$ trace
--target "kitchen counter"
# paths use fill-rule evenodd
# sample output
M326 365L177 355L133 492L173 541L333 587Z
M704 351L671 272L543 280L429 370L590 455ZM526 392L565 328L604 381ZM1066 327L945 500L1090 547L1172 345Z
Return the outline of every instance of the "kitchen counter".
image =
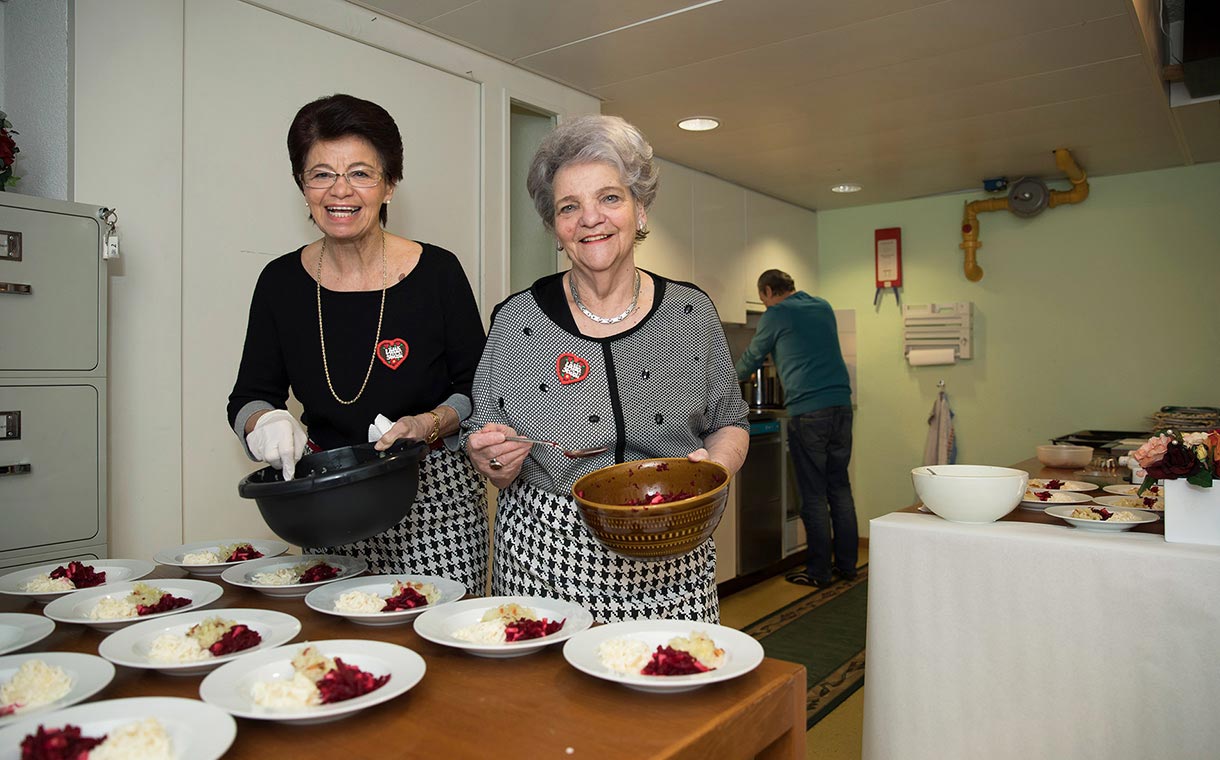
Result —
M863 757L867 760L901 757L943 760L959 758L1213 758L1220 740L1215 704L1220 703L1220 661L1215 652L1215 633L1220 630L1220 547L1167 542L1154 531L1110 533L1084 532L1041 514L1019 509L997 522L979 525L951 523L933 515L911 514L909 508L871 520ZM1043 476L1069 477L1072 471L1044 469L1032 459L1017 465Z
M568 665L558 644L533 655L509 659L480 658L422 640L410 624L386 628L365 627L308 609L302 599L273 599L248 589L232 587L216 579L225 594L207 609L247 607L287 612L302 621L302 631L293 643L331 639L366 639L400 643L425 658L428 673L415 688L395 699L334 723L298 726L238 718L238 736L225 758L426 756L444 758L534 757L557 758L803 758L805 754L805 669L800 665L768 658L752 673L691 692L664 695L638 692L585 675ZM118 666L114 680L94 700L142 696L198 697L200 677L178 677ZM95 654L105 634L82 626L58 624L53 634L21 652L66 651ZM17 597L0 595L0 611L41 614L41 606ZM160 567L151 578L182 577L175 568Z

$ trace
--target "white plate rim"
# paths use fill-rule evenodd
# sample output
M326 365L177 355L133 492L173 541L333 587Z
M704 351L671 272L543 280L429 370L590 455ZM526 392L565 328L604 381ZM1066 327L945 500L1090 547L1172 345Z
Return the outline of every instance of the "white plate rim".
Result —
M223 545L249 543L265 555L257 559L278 557L288 551L290 545L277 539L247 538L236 538L234 539L218 539L207 541L189 543L163 549L155 553L153 559L159 564L187 569L188 571L199 570L213 570L218 575L223 569L242 564L242 562L228 563L186 564L175 560L175 556L203 549L215 549Z
M58 710L83 702L104 689L112 680L115 674L115 665L97 655L85 653L48 651L0 656L0 668L18 668L25 662L31 660L41 660L48 665L59 667L76 676L68 693L58 699L23 712L0 717L0 726L10 725L32 715Z
M1137 525L1155 522L1159 520L1158 516L1145 510L1136 510L1138 515L1144 515L1146 519L1131 521L1114 522L1108 521L1096 521L1070 517L1070 512L1073 508L1069 506L1061 507L1048 507L1044 513L1063 520L1076 527L1093 532L1121 532L1129 530ZM1055 510L1067 510L1066 514L1057 514Z
M732 679L753 671L765 659L765 652L760 642L739 630L718 624L687 620L650 619L612 623L588 629L568 640L563 649L564 657L571 666L584 673L611 682L658 692L678 691ZM602 665L596 654L597 645L606 640L629 636L634 633L669 633L673 635L687 634L696 630L705 631L716 644L731 654L729 662L716 670L684 676L651 676L617 673Z
M416 634L433 643L468 651L493 653L501 655L518 654L527 654L553 644L564 642L576 634L591 627L593 620L592 613L579 604L552 597L520 596L496 596L465 599L426 611L415 619L414 628ZM555 633L538 638L500 644L490 644L461 641L446 634L443 627L450 618L474 610L483 610L509 603L514 603L532 608L553 609L557 607L569 610L564 627Z
M467 592L465 585L458 581L446 577L403 574L382 574L361 576L331 583L313 590L305 596L305 603L309 608L321 613L353 620L405 620L416 617L427 611L462 600ZM341 612L325 605L324 600L332 595L337 597L340 593L369 585L391 585L396 581L426 582L437 586L442 595L437 602L422 607L391 612L361 613ZM453 593L451 598L441 583L449 587Z
M253 589L269 595L276 591L288 592L314 588L347 580L357 577L368 569L368 562L361 558L335 554L321 554L295 555L282 554L236 563L228 563L219 578L233 586ZM330 579L308 583L274 585L258 584L246 579L246 576L264 567L272 567L278 565L296 565L320 558L328 564L342 565L339 575Z
M217 584L207 581L195 579L165 579L158 578L148 584L172 594L171 587L176 586L195 591L196 595L191 596L191 604L173 610L130 618L98 619L76 617L67 615L64 611L71 606L111 595L120 595L124 590L129 594L135 582L130 582L79 590L73 594L52 601L44 609L44 614L57 622L90 626L117 624L128 625L201 609L218 600L223 594L223 589Z
M1120 483L1103 486L1102 488L1107 494L1125 496L1135 496L1141 484ZM1154 498L1163 499L1164 495L1164 486L1156 486L1160 488L1161 493Z
M237 732L236 721L225 712L198 700L174 697L151 696L114 699L80 704L47 714L32 717L0 729L0 753L7 752L7 746L17 747L22 737L36 730L39 724L57 728L69 723L82 727L86 735L100 729L89 729L90 724L105 721L133 722L145 716L187 725L191 742L187 747L174 747L176 755L185 760L199 758L210 760L221 757L233 743Z
M253 608L217 608L197 610L161 620L144 620L111 633L100 642L98 649L99 655L114 664L132 668L165 671L218 667L232 660L258 652L282 646L292 641L301 631L301 621L291 614L274 610L265 610ZM286 629L276 632L270 644L267 636L255 647L206 660L181 663L134 659L130 655L132 646L147 638L150 631L164 632L166 628L192 625L215 615L233 619L238 623L249 624L250 619L262 617L258 622L276 626L283 625Z
M18 628L26 633L26 638L19 637L16 643L0 650L0 655L6 654L17 651L38 642L50 635L56 627L56 622L44 616L30 613L8 612L0 612L0 624Z
M107 564L112 567L123 567L134 574L121 581L108 581L100 585L81 589L72 589L61 591L44 591L34 592L21 590L19 587L35 575L49 575L49 572L67 564L70 560L29 567L24 567L0 576L0 593L15 596L23 596L50 599L87 590L125 582L132 582L144 578L156 568L156 564L147 560L137 559L98 559L89 561L75 560L98 569L98 565Z
M1098 490L1099 486L1095 484L1084 481L1064 480L1057 478L1031 478L1027 484L1027 488L1038 490L1045 490L1064 491L1080 493L1085 493ZM1036 480L1048 481L1051 480L1061 480L1066 486L1058 489L1052 489L1032 484Z
M1134 496L1120 495L1110 495L1106 496L1099 496L1093 497L1092 501L1096 504L1111 509L1118 509L1144 511L1159 515L1164 513L1164 499L1158 499L1157 502L1160 508L1149 507L1142 504L1138 506L1124 506L1113 502L1119 499L1132 498L1143 498Z
M1029 488L1028 491L1040 491L1055 494L1063 494L1072 497L1070 501L1066 502L1053 502L1022 498L1021 503L1026 504L1038 505L1041 509L1050 506L1063 506L1073 504L1083 504L1090 503L1093 497L1078 491L1057 490L1037 488Z
M338 717L389 701L411 690L423 679L427 669L426 661L414 650L398 644L376 640L352 639L328 639L288 644L254 653L243 660L227 663L209 673L199 685L200 700L236 717L284 722L315 721ZM241 706L235 706L231 698L244 673L266 665L289 661L305 645L316 646L322 654L332 657L354 654L358 657L374 657L389 661L392 676L387 683L373 692L337 703L315 706L297 711L272 711L257 707L249 700L241 700ZM403 671L394 670L395 660Z

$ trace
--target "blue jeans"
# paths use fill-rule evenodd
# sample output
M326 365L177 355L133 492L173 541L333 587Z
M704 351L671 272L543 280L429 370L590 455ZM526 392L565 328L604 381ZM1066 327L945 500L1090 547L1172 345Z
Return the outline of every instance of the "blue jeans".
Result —
M832 564L844 577L855 577L858 548L858 529L848 470L851 455L853 414L850 405L825 408L791 418L788 422L788 442L794 465L801 502L801 515L807 534L807 572L815 581L826 583L831 580Z

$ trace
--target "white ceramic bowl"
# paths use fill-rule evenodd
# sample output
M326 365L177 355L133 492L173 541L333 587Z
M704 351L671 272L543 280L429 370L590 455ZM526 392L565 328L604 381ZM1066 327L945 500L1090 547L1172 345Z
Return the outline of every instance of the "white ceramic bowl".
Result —
M1025 492L1029 476L1025 471L1011 468L975 465L936 465L931 467L917 467L912 470L912 479L918 497L928 509L945 519L954 522L979 524L993 522L1012 511L1020 502Z
M1045 466L1053 468L1068 469L1083 468L1089 464L1093 455L1093 447L1065 444L1056 444L1052 445L1041 445L1036 448L1037 458Z

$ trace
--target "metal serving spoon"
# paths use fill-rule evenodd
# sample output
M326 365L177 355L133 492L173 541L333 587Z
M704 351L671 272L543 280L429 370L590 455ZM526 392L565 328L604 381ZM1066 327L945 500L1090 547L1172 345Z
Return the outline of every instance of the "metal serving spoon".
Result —
M585 458L595 456L604 453L610 449L607 447L601 447L577 449L565 449L559 443L552 441L539 440L513 436L504 438L508 441L547 445L557 448L566 456L570 458Z

